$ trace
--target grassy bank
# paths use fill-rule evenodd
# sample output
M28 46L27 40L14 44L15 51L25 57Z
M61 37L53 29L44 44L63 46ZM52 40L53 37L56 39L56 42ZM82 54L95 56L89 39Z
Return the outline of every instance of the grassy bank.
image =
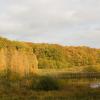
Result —
M95 77L87 78L77 78L81 76L79 75L81 74L77 73L77 77L75 78L60 78L60 74L58 74L58 76L56 78L49 75L48 77L47 74L43 75L32 75L21 78L20 77L16 75L14 77L10 77L8 74L9 77L6 77L6 75L4 75L1 77L0 78L0 100L99 100L100 96L100 87L96 88L91 88L91 84L98 83L100 83L100 78L93 78ZM75 73L71 73L75 76ZM65 74L68 75L68 73Z

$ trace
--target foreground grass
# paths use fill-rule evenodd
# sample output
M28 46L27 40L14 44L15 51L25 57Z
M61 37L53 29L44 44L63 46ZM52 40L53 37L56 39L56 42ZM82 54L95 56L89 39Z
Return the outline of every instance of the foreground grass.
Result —
M79 91L82 93L70 91L47 91L49 92L44 91L40 91L36 92L37 91L30 91L32 92L28 91L30 93L24 92L26 91L20 92L18 93L20 94L13 94L13 96L11 92L11 94L7 94L0 96L0 100L100 100L100 93L99 95L100 91L100 90L92 90L91 93L89 89L88 92L84 91L86 92Z
M51 76L37 76L37 75L35 76L25 77L21 79L17 77L12 77L14 78L8 77L1 77L0 82L0 100L100 100L100 88L91 88L90 85L92 83L99 83L100 81L100 79L98 78L90 78L86 77L82 78L83 77L79 78L71 77L69 78L58 78L60 77L59 75L55 78L54 78ZM59 86L59 88L55 88L55 85ZM53 85L53 90L52 88ZM46 84L46 88L45 86ZM40 85L40 89L39 87ZM41 87L42 85L42 89Z

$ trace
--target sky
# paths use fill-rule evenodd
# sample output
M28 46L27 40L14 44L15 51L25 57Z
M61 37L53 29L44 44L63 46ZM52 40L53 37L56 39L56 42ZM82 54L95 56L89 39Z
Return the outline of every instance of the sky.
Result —
M26 41L38 43L55 43L63 45L74 46L88 46L93 47L100 48L100 0L0 0L0 36L2 36L13 40Z

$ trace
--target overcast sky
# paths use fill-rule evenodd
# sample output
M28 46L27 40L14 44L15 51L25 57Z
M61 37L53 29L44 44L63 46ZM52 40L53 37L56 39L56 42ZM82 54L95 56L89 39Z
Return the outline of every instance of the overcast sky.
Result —
M100 0L0 0L0 36L8 37L9 39L18 40L35 42L56 43L66 45L83 45L100 48Z

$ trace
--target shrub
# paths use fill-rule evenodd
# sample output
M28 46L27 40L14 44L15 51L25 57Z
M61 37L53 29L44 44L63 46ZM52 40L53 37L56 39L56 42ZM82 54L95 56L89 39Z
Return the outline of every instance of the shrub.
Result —
M34 83L32 83L34 88L36 90L42 90L46 91L53 90L58 90L59 89L59 85L57 80L54 80L54 78L46 76L42 77L40 77L38 81L37 79L37 83L35 80L36 83ZM34 84L35 84L35 88L34 85ZM34 82L34 81L33 81L33 82Z
M100 70L98 66L94 66L90 65L92 66L88 66L83 69L83 72L99 72Z

